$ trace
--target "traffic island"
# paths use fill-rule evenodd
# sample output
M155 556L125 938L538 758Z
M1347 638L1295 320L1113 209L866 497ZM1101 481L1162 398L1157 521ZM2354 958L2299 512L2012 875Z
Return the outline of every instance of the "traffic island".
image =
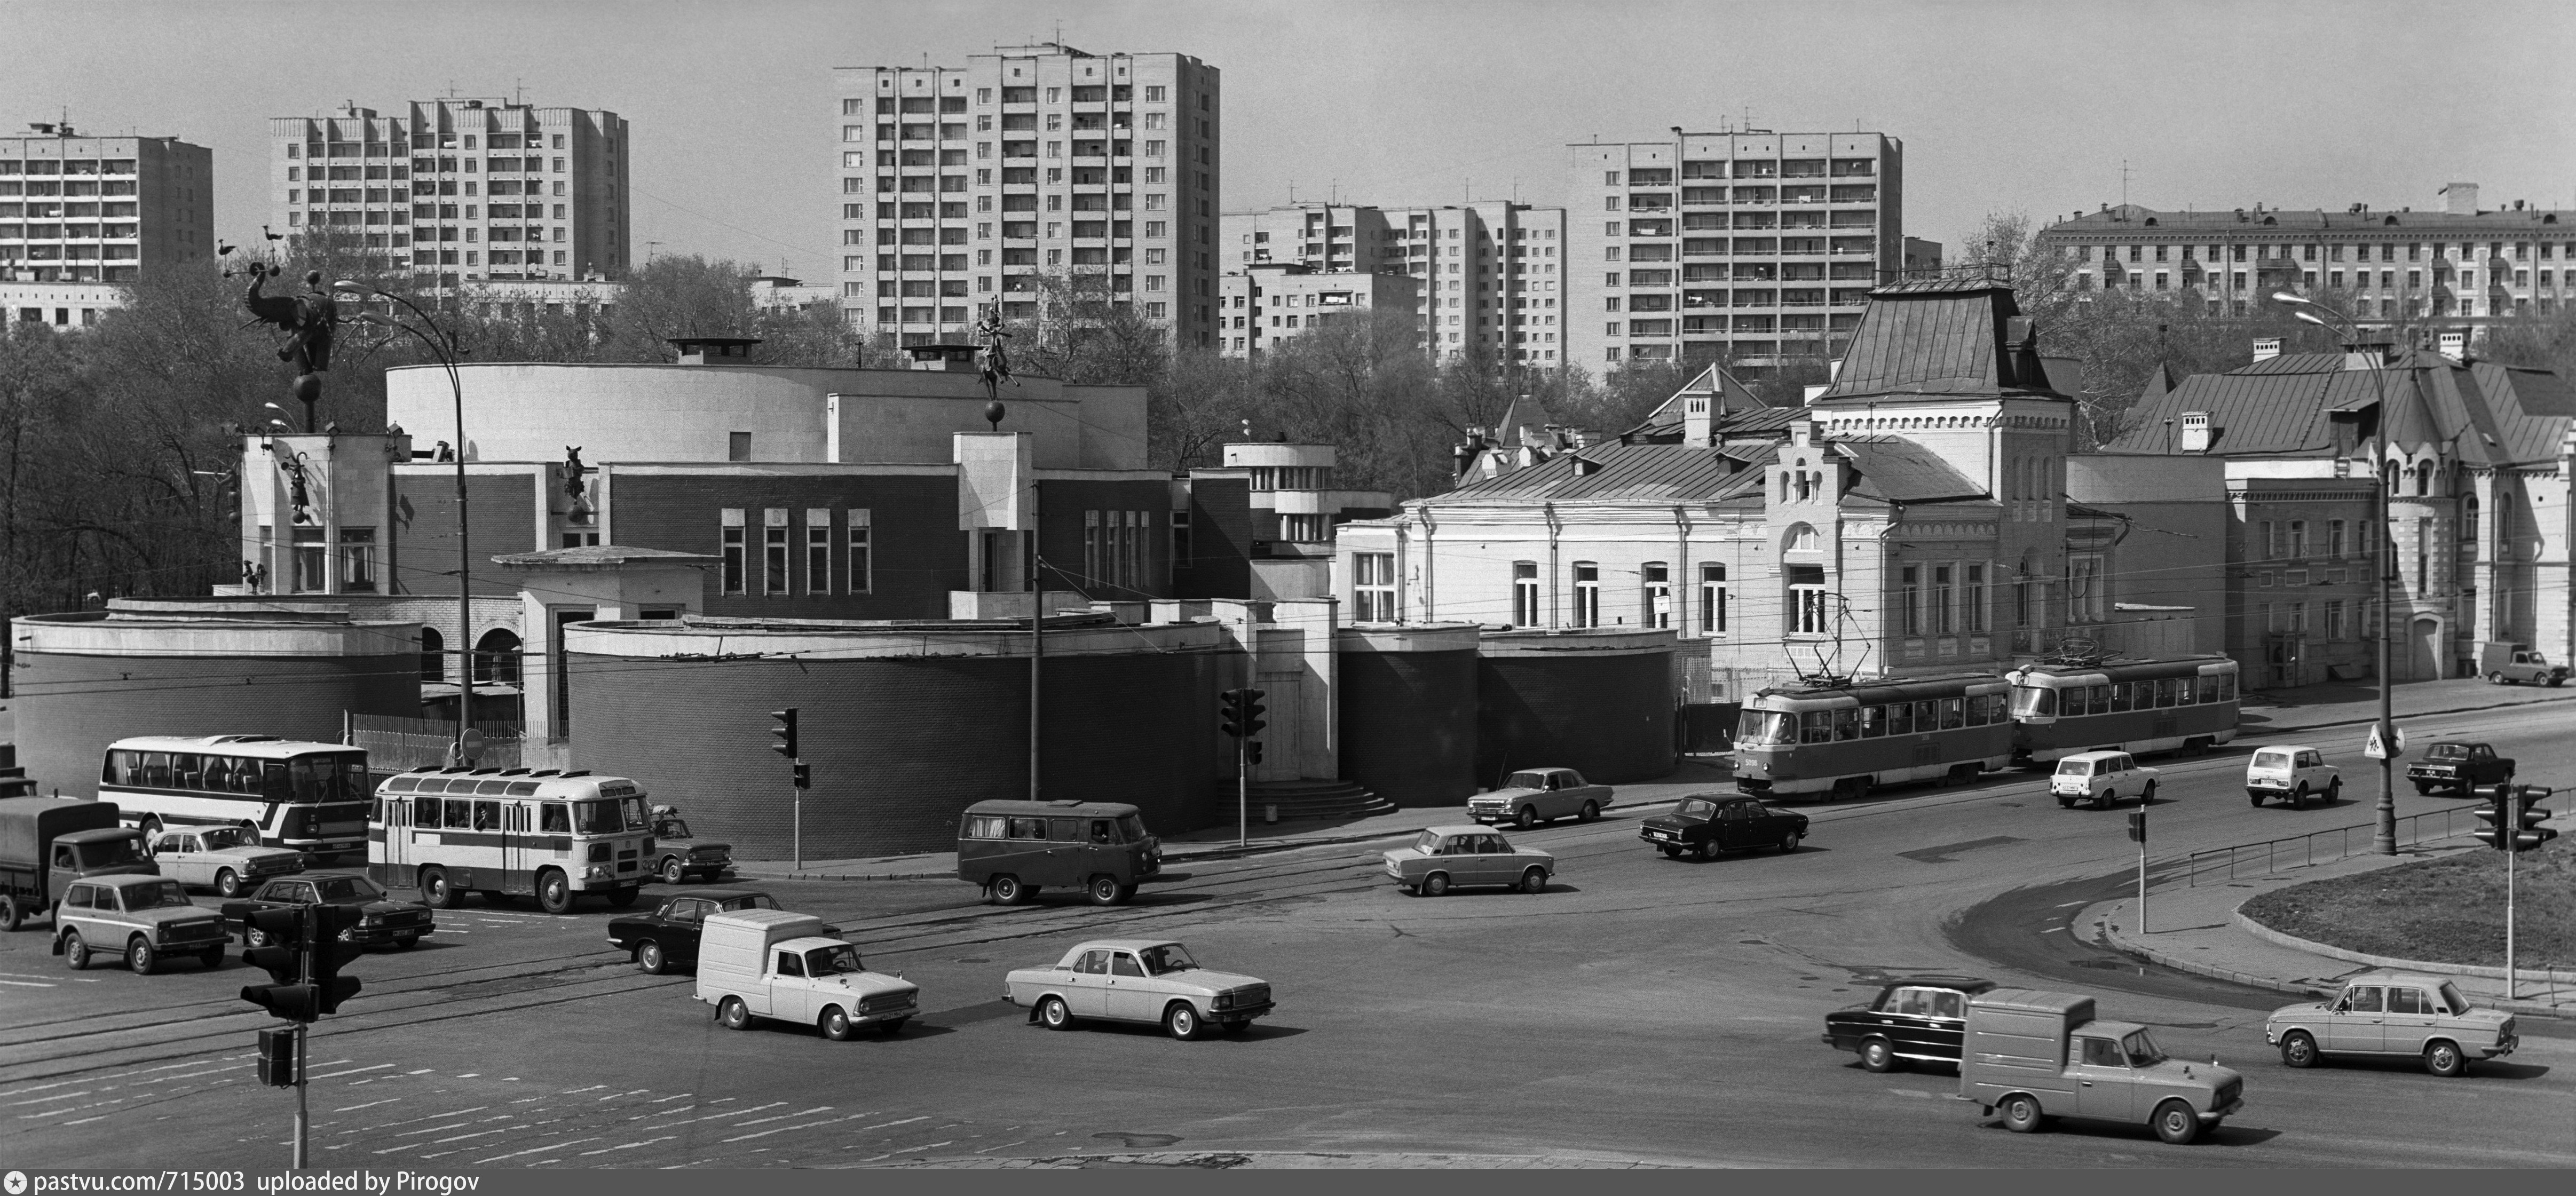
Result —
M2314 880L2266 892L2243 902L2233 916L2247 931L2274 942L2349 962L2453 971L2501 979L2505 962L2506 864L2499 852L2471 850L2353 875ZM2563 838L2516 858L2513 888L2517 972L2526 983L2545 988L2576 982L2576 845Z

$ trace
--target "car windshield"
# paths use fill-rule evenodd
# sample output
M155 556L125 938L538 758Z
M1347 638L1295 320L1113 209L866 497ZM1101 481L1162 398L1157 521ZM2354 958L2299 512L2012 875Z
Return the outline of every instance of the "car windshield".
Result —
M1437 854L1443 836L1438 832L1426 830L1420 833L1412 844L1412 848L1425 854Z
M1140 953L1145 967L1150 975L1163 975L1198 967L1183 947L1177 944L1166 944L1146 949Z
M812 949L805 953L808 975L814 977L842 974L856 974L865 970L855 946L845 945Z
M2454 1015L2467 1013L2472 1007L2458 988L2452 982L2446 981L2440 985L2439 992L2449 1012Z
M2090 775L2092 771L2092 762L2075 759L2061 759L2055 772L2059 775L2080 776Z
M2427 760L2445 760L2466 759L2469 755L2469 750L2465 745L2453 743L2434 744L2427 752Z
M1547 774L1534 771L1515 772L1507 778L1503 787L1509 789L1520 788L1545 789L1548 783Z
M1134 814L1120 815L1116 820L1118 825L1122 842L1133 843L1141 842L1148 837L1140 815Z
M316 881L322 903L341 903L382 900L386 892L371 881L360 877L325 877Z
M214 828L202 833L201 840L204 849L210 851L246 847L255 847L260 845L255 834L237 827Z
M1795 743L1797 738L1797 718L1793 713L1745 709L1740 715L1735 741L1740 746L1777 746Z
M187 908L193 905L177 881L163 881L156 884L138 884L125 887L123 893L125 908L130 911L169 907Z
M86 870L141 862L143 857L140 851L138 838L120 838L111 840L78 844L76 848L80 866Z
M2147 1031L2141 1030L2131 1033L2122 1039L2121 1046L2130 1066L2142 1068L2164 1061L2167 1057L2153 1042Z
M1697 798L1683 800L1675 812L1678 817L1686 818L1707 819L1715 816L1716 804L1710 800Z
M2253 766L2259 768L2288 768L2292 762L2290 753L2283 751L2266 750L2257 753L2252 762Z
M749 909L762 909L775 910L781 908L770 895L763 893L754 893L728 898L722 902L721 909L725 911L733 911Z
M692 838L692 836L685 821L675 818L659 820L655 825L654 833L657 838L668 840Z

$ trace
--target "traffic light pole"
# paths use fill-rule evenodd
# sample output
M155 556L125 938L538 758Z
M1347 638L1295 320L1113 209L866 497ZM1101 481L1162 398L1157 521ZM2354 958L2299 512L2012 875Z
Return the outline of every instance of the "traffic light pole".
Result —
M292 1165L297 1171L308 1167L308 1108L307 1104L308 1028L303 1022L295 1025L295 1080L296 1102Z
M2138 847L2138 904L2137 933L2143 937L2147 932L2147 846L2145 838L2145 813L2143 805L2139 814L2140 830Z
M2508 863L2508 897L2506 913L2505 996L2506 1001L2515 1000L2517 989L2515 947L2515 857L2520 854L2518 850L2508 850L2506 854ZM2518 802L2515 809L2518 816L2519 808ZM2519 830L2518 819L2514 829Z

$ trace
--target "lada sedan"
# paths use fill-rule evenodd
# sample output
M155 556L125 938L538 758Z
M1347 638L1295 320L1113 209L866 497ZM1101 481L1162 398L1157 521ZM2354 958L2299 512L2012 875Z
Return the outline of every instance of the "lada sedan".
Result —
M74 970L85 969L97 953L121 954L128 968L139 975L155 973L161 960L172 955L192 955L210 969L221 965L227 944L223 922L217 911L194 905L177 882L161 877L133 875L84 879L70 883L55 915L57 929L53 949Z
M1088 941L1071 948L1056 965L1017 969L1007 974L1004 1000L1030 1009L1030 1020L1061 1031L1082 1018L1162 1025L1174 1039L1200 1038L1211 1024L1233 1034L1275 1008L1269 983L1250 976L1202 969L1179 942L1149 939Z
M256 831L241 827L222 826L195 831L165 831L152 840L150 849L161 874L184 885L210 887L226 899L238 898L269 878L303 872L307 861L302 851L262 846Z
M1687 850L1704 860L1721 851L1776 847L1784 853L1794 851L1810 826L1806 815L1769 806L1755 798L1723 794L1696 794L1683 798L1671 813L1648 818L1642 823L1639 838L1671 859Z
M1967 1004L1972 997L1997 987L1989 980L1955 976L1912 976L1886 982L1872 1002L1828 1013L1821 1042L1838 1050L1859 1053L1863 1067L1872 1072L1887 1072L1914 1063L1956 1064L1960 1060Z
M2448 1078L2465 1073L2469 1060L2502 1057L2517 1047L2516 1020L2508 1013L2474 1007L2452 982L2437 976L2391 971L2370 971L2353 976L2333 1001L2286 1006L2271 1013L2265 1025L2266 1042L2278 1046L2285 1064L2297 1068L2313 1067L2323 1056L2336 1054L2421 1059L2427 1072Z
M1542 820L1552 822L1567 816L1591 822L1612 799L1610 786L1590 784L1572 768L1553 767L1520 770L1509 775L1499 789L1472 797L1468 804L1470 817L1479 823L1498 824L1508 821L1524 831Z
M1460 885L1515 887L1524 893L1542 893L1553 874L1556 862L1549 852L1513 847L1502 835L1481 826L1450 826L1422 829L1410 845L1382 853L1386 873L1400 887L1424 897L1437 897Z
M2295 808L2303 808L2312 795L2321 795L2329 805L2340 799L2340 776L2336 767L2325 762L2319 749L2305 745L2283 744L2260 746L2249 760L2244 782L2251 804L2259 806L2268 798L2283 799Z
M659 975L697 963L705 921L714 914L756 910L778 910L782 908L768 893L744 890L707 889L669 898L652 912L617 916L608 925L608 941L628 954L646 974ZM840 929L826 925L818 932L822 937L838 937Z
M397 901L368 877L346 873L318 872L270 880L245 900L227 902L220 908L225 924L243 935L245 946L265 946L265 935L249 923L247 914L260 909L329 904L355 916L358 924L342 933L343 941L365 946L390 945L404 950L415 946L422 937L435 933L433 914L424 904Z
M2090 751L2062 757L2050 779L2050 791L2062 808L2068 808L2080 801L2088 801L2097 809L2104 809L2127 797L2135 797L2143 803L2153 803L2160 770L2137 764L2129 753L2118 751Z

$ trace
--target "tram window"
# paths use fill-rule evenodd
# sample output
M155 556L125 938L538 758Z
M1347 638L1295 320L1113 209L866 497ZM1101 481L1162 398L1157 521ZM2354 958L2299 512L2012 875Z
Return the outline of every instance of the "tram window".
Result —
M1987 705L1987 698L1983 695L1970 695L1965 700L1966 725L1971 727L1988 725L1990 721Z
M1913 704L1909 702L1894 702L1886 707L1889 733L1895 735L1911 734L1914 730Z
M506 794L510 786L510 782L497 780L482 781L476 790L479 794L497 796Z
M1939 725L1937 709L1938 703L1933 700L1922 700L1912 703L1915 714L1915 728L1917 732L1929 732L1937 729Z
M1806 711L1800 715L1802 730L1801 743L1830 743L1833 711Z
M1863 738L1874 738L1883 737L1888 734L1888 708L1883 705L1871 705L1860 710L1860 733Z
M543 833L570 834L569 808L565 803L557 803L543 803L541 810L541 829Z
M2132 709L2132 683L2120 682L2109 685L2109 710L2113 712L2123 712Z
M2056 712L2055 691L2041 686L2016 686L2012 692L2012 713L2017 716L2053 716Z
M1946 698L1940 700L1940 727L1945 730L1960 728L1966 726L1962 698Z
M2111 687L2106 684L2090 686L2086 689L2087 714L2101 714L2111 712L2110 699Z
M2170 707L2180 704L2177 697L2178 679L2168 678L2158 680L2158 707Z
M2186 676L2173 679L2173 687L2175 692L2174 705L2181 706L2193 705L2196 701L2195 678Z
M2220 673L2220 701L2235 701L2237 697L2236 689L2237 677L2233 672Z
M1854 740L1860 737L1859 726L1859 712L1857 708L1845 708L1834 711L1834 739L1838 741Z

